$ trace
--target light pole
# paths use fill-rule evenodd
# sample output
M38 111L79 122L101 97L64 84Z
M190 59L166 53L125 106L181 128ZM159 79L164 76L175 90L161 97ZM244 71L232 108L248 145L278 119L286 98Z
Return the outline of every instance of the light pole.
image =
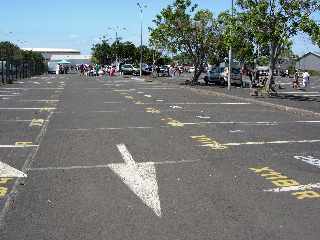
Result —
M114 27L108 27L108 30L114 30L116 35L115 42L117 47L118 43L118 42L120 38L118 38L118 31L125 30L126 30L128 29L124 27L122 28L121 28L118 26ZM118 54L116 49L116 64L118 64Z
M140 11L141 17L141 24L140 28L141 26L140 33L140 78L142 75L142 69L143 53L143 48L142 50L143 42L142 32L143 30L143 8L145 8L148 6L144 4L143 5L138 2L137 5Z
M231 91L231 80L232 64L232 47L230 43L229 54L229 58L228 75L228 91ZM234 0L232 0L232 5L231 10L232 20L233 22L234 10ZM231 34L232 33L232 29L231 28L230 32ZM230 38L231 36L231 35L230 33Z

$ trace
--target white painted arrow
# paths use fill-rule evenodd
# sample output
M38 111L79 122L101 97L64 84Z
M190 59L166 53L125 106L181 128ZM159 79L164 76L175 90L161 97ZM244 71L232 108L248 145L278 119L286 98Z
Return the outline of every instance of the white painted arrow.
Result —
M155 164L150 162L146 163L136 163L128 150L124 144L118 144L117 147L122 156L125 163L109 164L108 167L115 172L130 189L132 191L149 207L153 210L158 217L161 217L161 209L159 196L158 191L158 186L156 176L156 171Z
M6 164L2 162L0 162L0 178L24 178L28 176L24 173Z
M175 109L182 109L182 107L174 105L172 106L170 106L170 108Z

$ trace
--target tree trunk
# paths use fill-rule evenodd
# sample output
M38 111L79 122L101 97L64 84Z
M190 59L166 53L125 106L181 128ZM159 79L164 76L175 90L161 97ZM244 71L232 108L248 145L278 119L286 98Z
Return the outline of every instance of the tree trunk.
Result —
M192 81L192 83L190 84L195 85L196 85L201 74L203 70L203 66L202 65L200 66L195 66L195 70L194 75Z
M268 91L270 91L274 76L275 65L276 63L277 45L275 43L271 43L270 50L269 67L269 72L268 79L266 83L267 92Z

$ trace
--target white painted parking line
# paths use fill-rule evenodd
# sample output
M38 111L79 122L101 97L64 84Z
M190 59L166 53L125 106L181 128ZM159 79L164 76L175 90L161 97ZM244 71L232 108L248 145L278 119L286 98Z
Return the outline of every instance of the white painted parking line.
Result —
M32 148L40 146L38 145L31 145L33 144L27 145L29 144L25 145L21 145L23 144L19 145L15 144L16 145L0 145L0 148Z
M33 120L23 120L17 119L13 119L11 120L0 120L0 122L30 122Z
M145 97L150 98L153 96L151 95L144 95Z
M252 103L236 102L227 102L223 103L215 102L216 103L210 102L178 102L174 103L163 103L161 104L173 105L249 105ZM156 103L144 103L147 104L158 104ZM158 103L160 104L162 103Z
M221 145L228 146L233 146L250 145L257 145L274 144L285 144L302 143L319 143L320 141L320 139L315 139L311 140L287 140L273 141L269 141L251 142L233 143L226 143ZM202 146L207 146L205 145L199 145Z
M67 170L72 170L91 169L110 168L110 166L108 165L92 165L90 166L75 166L57 167L51 167L35 168L31 168L27 170L29 171L48 171ZM170 161L152 162L145 162L142 164L150 165L154 164L156 165L175 164L192 163L196 163L202 161L201 159L196 159L192 160L188 160Z
M16 97L18 95L0 95L0 97Z
M286 94L320 94L320 92L311 92L297 91L299 92L295 91L293 92L279 92L277 93Z
M50 100L47 99L43 100L19 100L19 102L58 102L61 100Z
M300 160L316 167L320 168L320 159L318 159L312 156L294 156L295 159Z
M121 104L123 102L103 102L106 104Z
M245 131L241 130L231 130L228 132L233 133L243 133Z
M200 116L196 116L197 118L202 119L210 119L212 117L208 116L202 116L198 115Z
M319 97L320 95L320 94L314 94L308 95L304 94L306 95L300 95L298 96L307 97Z
M62 90L65 88L4 88L2 89L11 90L9 89L16 90Z
M313 184L302 185L286 187L276 188L264 190L264 192L274 192L278 193L283 192L300 191L316 189L319 189L320 187L320 183L317 183Z
M274 126L282 124L286 124L307 123L312 123L320 124L320 121L294 121L292 122L194 122L190 123L186 122L181 122L181 124L188 126L188 125L192 126L196 126L208 124L208 125L213 124L213 125L217 124L226 125L235 125L258 126ZM128 126L130 127L126 127L104 128L79 128L61 129L57 129L57 131L97 131L101 130L102 131L113 130L117 130L138 129L154 129L158 127L144 126ZM95 113L118 113L123 111L92 111ZM168 128L168 126L166 125L161 125L160 128ZM238 132L243 130L237 130ZM55 112L58 113L60 112Z
M57 109L55 108L0 108L0 110L40 110L49 111Z
M79 128L63 129L57 129L57 131L103 131L114 130L118 130L135 129L152 129L155 127L128 127L120 128L122 127L116 128L117 127L113 128L90 128L92 129L86 128ZM162 127L166 127L168 126L164 126Z

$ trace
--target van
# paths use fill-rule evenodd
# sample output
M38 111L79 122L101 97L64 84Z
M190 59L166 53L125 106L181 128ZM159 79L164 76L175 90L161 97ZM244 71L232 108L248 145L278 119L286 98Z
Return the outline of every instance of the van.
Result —
M219 85L227 85L228 81L228 69L229 71L228 63L220 63L219 66L213 67L212 70L208 70L207 72L207 76L203 77L206 84L213 83ZM233 64L231 70L231 84L240 85L241 87L242 83L242 78L240 65L236 64Z
M56 72L56 67L58 64L58 63L53 61L49 61L48 64L48 73L50 74L51 73L55 74Z

